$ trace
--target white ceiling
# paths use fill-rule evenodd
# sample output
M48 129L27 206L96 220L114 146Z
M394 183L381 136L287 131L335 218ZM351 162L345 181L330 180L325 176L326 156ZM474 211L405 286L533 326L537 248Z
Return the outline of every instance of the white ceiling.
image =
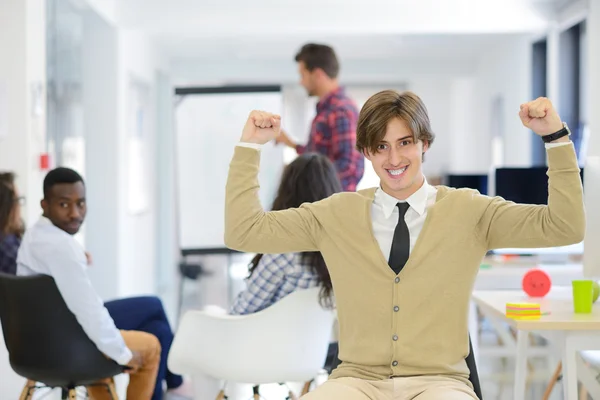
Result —
M311 41L328 44L334 47L339 57L345 61L388 60L413 58L426 59L469 58L475 53L480 53L506 40L516 34L484 34L480 35L458 34L403 35L399 34L380 34L358 35L338 35L316 36L312 35L262 36L245 36L237 38L227 37L208 39L199 38L179 40L174 37L160 37L155 40L172 59L182 60L189 59L232 60L293 61L295 54L304 43Z
M303 43L313 41L332 44L343 60L405 58L409 56L430 59L474 57L482 51L494 47L508 35L541 32L547 27L548 19L572 0L252 0L104 0L115 2L117 23L124 28L141 30L147 33L166 56L173 60L289 60Z

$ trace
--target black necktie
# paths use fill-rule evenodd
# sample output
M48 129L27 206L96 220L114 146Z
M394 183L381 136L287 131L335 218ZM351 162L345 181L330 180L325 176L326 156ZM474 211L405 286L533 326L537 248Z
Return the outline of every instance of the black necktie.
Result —
M398 203L397 206L399 210L399 220L394 232L393 240L388 264L397 275L400 272L406 263L409 257L410 247L410 237L408 228L404 217L406 212L410 206L407 202L402 203Z

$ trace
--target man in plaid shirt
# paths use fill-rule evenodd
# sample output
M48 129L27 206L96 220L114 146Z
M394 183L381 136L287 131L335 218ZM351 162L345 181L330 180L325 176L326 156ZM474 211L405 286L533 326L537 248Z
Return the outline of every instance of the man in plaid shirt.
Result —
M295 57L301 78L301 84L307 91L310 96L318 96L320 100L317 105L317 114L313 121L308 142L305 146L295 143L291 137L282 130L276 142L283 143L296 150L298 154L309 152L316 152L327 156L333 163L338 173L344 191L354 191L364 172L364 157L356 148L356 128L358 116L358 110L356 104L346 94L343 88L339 86L337 79L339 71L339 64L334 50L329 46L318 44L305 44Z

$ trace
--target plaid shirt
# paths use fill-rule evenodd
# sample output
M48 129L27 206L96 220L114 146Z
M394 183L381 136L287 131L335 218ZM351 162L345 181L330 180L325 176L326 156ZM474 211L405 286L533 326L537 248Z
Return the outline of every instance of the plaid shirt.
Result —
M358 116L358 110L353 100L346 96L345 92L342 88L338 88L317 103L317 114L312 123L308 144L304 146L296 146L297 153L314 152L327 156L334 164L343 187L344 191L354 191L364 172L364 157L356 148L356 131Z
M19 248L21 241L15 234L10 234L0 238L0 272L13 275L16 275L16 260Z
M262 310L272 305L289 294L299 289L307 289L318 285L318 277L311 272L308 266L302 264L302 253L287 253L285 254L264 254L252 274L246 281L247 289L238 295L231 309L229 314L240 315L251 314Z

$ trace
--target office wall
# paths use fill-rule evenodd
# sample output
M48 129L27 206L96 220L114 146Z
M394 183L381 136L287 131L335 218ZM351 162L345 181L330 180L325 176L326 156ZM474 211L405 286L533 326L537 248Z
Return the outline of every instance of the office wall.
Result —
M45 0L7 0L2 3L2 11L0 15L0 94L0 170L15 171L18 177L17 184L28 201L22 212L28 225L35 222L40 215L39 202L42 196L42 185L43 173L39 168L39 155L46 150L45 141L46 84L45 37Z
M488 147L484 143L490 143L494 128L492 124L495 120L501 124L501 133L504 139L504 153L502 163L507 166L531 166L531 148L530 133L522 125L518 116L519 107L521 103L531 100L531 37L524 35L512 39L497 47L490 48L488 52L482 54L477 67L476 77L477 81L475 98L477 103L472 116L475 122L474 134L481 135L480 138L485 140L480 145ZM503 105L502 109L494 108L494 100L500 98ZM478 163L484 163L482 158Z
M589 119L590 135L587 155L587 159L595 161L595 171L591 174L584 174L584 187L593 188L585 191L586 213L586 223L587 227L584 245L586 250L584 256L584 272L588 277L596 279L600 278L600 251L598 245L600 238L600 211L597 206L600 201L600 190L598 190L600 174L598 167L598 157L600 157L600 104L600 59L600 0L589 0L589 15L587 21L587 69L589 73L588 90L587 94L589 101Z
M430 60L415 58L409 60L394 58L384 61L374 61L342 60L341 82L348 85L357 84L376 87L381 84L401 83L422 97L428 107L434 131L438 135L423 166L427 175L439 175L447 171L484 173L488 171L491 159L492 103L497 96L503 96L505 107L498 119L503 126L507 141L525 139L526 131L521 126L517 114L519 103L528 100L530 89L530 39L528 35L513 35L500 46L491 48L476 59L450 59ZM239 62L189 59L172 61L171 68L174 83L182 85L191 84L256 83L284 82L287 88L284 94L286 102L284 118L296 129L293 133L301 139L305 137L298 132L307 113L312 113L313 104L307 100L302 104L302 90L297 86L298 77L295 62ZM517 165L527 165L530 161L529 143L522 142L518 150L507 152L505 162Z
M36 221L39 215L39 201L42 196L42 173L38 170L37 157L44 150L45 136L45 9L43 0L5 0L0 7L0 68L0 171L9 170L18 173L17 185L27 198L28 204L23 211L28 224ZM10 367L1 331L0 334L0 399L18 398L25 380L15 374ZM42 83L42 90L38 105L39 113L32 114L33 99L31 89L32 83Z
M449 129L451 114L449 107L450 102L451 84L455 76L472 75L475 71L473 62L452 60L442 61L420 60L416 59L409 62L391 58L390 62L373 61L355 61L342 62L341 83L350 87L372 88L373 93L385 87L394 88L406 88L413 91L421 97L428 108L433 128L437 135L436 141L431 149L423 168L427 175L439 175L447 169L450 163L448 151L443 150L452 142ZM170 66L174 83L183 85L191 83L209 85L237 82L242 83L261 83L284 82L284 109L283 126L301 141L306 140L309 127L310 116L314 115L315 99L307 99L304 91L298 84L297 65L293 62L244 63L242 69L239 63L225 62L210 62L176 61ZM441 64L445 65L443 71L438 68ZM289 152L287 158L294 157Z
M118 161L120 153L118 123L119 114L117 85L118 79L118 63L117 59L118 37L116 30L94 12L87 12L84 16L82 67L85 145L87 201L88 209L85 227L87 249L92 255L95 265L88 271L98 293L105 299L115 297L119 294L118 276L119 272L119 244L124 236L119 228L119 188L117 178L121 171Z
M155 252L157 261L156 277L158 294L169 290L178 275L176 267L179 257L179 249L177 215L175 142L173 106L174 102L173 95L173 88L168 74L164 71L159 71L157 78L157 111L156 154L157 158L155 169L156 173L157 219L156 227L157 231Z
M120 154L119 165L122 172L119 176L119 199L120 207L119 220L123 238L120 242L119 263L120 267L120 291L123 296L145 292L152 293L156 291L156 265L157 261L155 249L156 242L157 204L156 143L156 78L157 72L160 68L161 61L150 40L138 32L123 30L119 32L119 69L118 84L120 113L119 128L120 135L119 140L120 147L124 150ZM131 201L129 188L136 183L127 178L138 179L130 174L131 143L129 139L132 132L128 103L133 95L130 90L131 78L148 88L148 101L144 121L147 137L143 139L146 143L143 159L143 174L146 181L144 188L148 197L145 210L134 214L130 208Z
M86 2L90 9L105 21L113 25L117 22L118 14L118 0L82 0Z
M157 227L156 120L156 77L161 63L160 58L147 38L138 32L117 29L92 10L86 14L84 41L84 82L83 86L86 134L86 172L89 210L86 226L86 247L93 254L95 267L90 270L91 277L101 296L106 299L122 296L156 292L156 276L157 254L156 247ZM132 96L136 95L132 88L132 81L147 89L146 104L143 117L145 137L143 141L145 147L137 160L143 180L143 206L133 209L130 187L137 187L139 182L130 180L140 175L132 175L132 146L137 145L132 141L137 115L132 115Z
M486 131L482 130L475 118L475 110L478 104L477 93L477 78L472 77L460 77L452 80L450 84L450 96L446 109L449 114L449 125L443 138L444 142L439 146L448 163L446 171L456 174L477 174L486 173L490 165L490 158L489 139Z

